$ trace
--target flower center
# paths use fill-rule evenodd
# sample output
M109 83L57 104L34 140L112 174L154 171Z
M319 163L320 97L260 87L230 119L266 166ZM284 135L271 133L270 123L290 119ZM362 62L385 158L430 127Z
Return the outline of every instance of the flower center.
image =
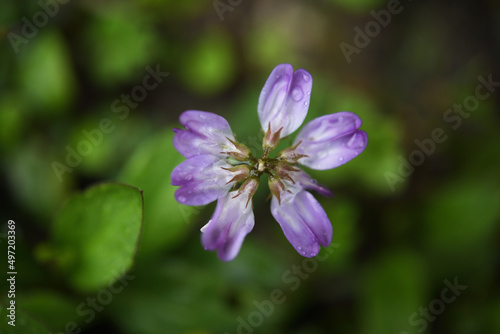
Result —
M265 169L266 167L266 163L259 158L257 164L257 170L262 173Z

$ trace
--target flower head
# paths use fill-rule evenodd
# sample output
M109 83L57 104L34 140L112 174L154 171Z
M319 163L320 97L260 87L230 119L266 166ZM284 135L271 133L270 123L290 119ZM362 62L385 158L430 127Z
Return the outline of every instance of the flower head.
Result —
M309 190L331 197L331 191L320 185L299 167L301 165L318 170L332 169L349 161L361 153L367 145L367 134L359 129L362 122L356 114L346 111L319 117L306 124L295 138L292 146L281 151L273 158L269 155L277 146L280 140L299 129L307 114L312 86L312 77L306 70L300 69L294 72L291 64L281 64L276 67L268 78L260 95L258 105L258 114L264 135L262 156L256 159L245 145L237 142L227 121L222 117L212 113L200 111L185 111L179 119L185 129L175 129L174 146L187 160L176 167L172 173L172 184L178 186L175 196L180 203L188 205L203 205L217 200L216 210L207 224L201 229L203 246L208 250L217 250L220 260L231 261L238 253L245 237L254 227L254 216L252 208L252 198L258 188L260 176L265 173L269 176L269 187L272 195L271 212L281 227L287 239L302 256L311 257L317 255L321 246L326 247L331 243L333 233L331 224L325 212Z

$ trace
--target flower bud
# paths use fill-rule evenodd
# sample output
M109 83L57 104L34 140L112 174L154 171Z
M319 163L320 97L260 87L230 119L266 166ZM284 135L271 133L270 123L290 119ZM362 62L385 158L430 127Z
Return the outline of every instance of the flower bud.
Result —
M287 161L289 163L297 163L299 159L303 157L307 157L308 156L304 154L300 154L296 152L296 148L302 143L300 142L298 143L292 147L287 148L283 150L278 154L277 158L281 160Z
M267 155L274 149L276 148L280 140L280 134L283 128L282 126L277 132L273 133L271 130L270 122L268 128L268 129L264 137L263 142L263 148L265 153L263 154Z
M279 178L269 174L269 178L268 185L271 192L278 200L281 205L281 193L285 188L284 184L283 183Z
M232 139L225 137L235 146L236 150L234 151L226 152L228 155L238 161L247 161L251 159L252 155L251 151L244 144L231 140Z
M226 183L227 184L233 182L233 181L238 182L243 181L250 177L251 171L251 170L250 166L243 164L235 166L234 166L230 168L220 167L223 169L232 172L234 176L231 180Z
M290 174L294 172L300 171L300 169L294 167L286 163L278 163L277 165L273 166L272 173L279 179L284 179L288 180L293 183L295 183L294 177L293 179L290 175Z
M246 207L257 190L259 185L259 178L250 178L245 181L240 187L238 190L238 194L233 197L234 198L238 197L239 196L243 193L247 194L248 195L248 199L246 205Z

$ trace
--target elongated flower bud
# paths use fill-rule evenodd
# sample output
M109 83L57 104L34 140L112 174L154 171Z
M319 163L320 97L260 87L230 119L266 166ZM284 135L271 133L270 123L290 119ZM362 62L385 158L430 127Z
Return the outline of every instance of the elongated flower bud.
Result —
M300 158L307 157L307 155L298 153L296 149L301 143L302 142L298 142L297 144L291 147L285 149L281 151L278 155L278 159L283 160L287 162L292 164L297 163Z
M268 129L265 135L263 140L263 144L264 154L267 155L273 150L276 148L280 140L280 134L283 128L282 126L277 132L273 133L271 129L271 124L269 123Z
M226 137L234 146L236 150L231 151L227 152L228 155L234 159L238 161L248 161L252 156L251 152L247 147L247 146L241 143L234 141L229 138Z
M230 183L234 181L237 182L243 181L250 177L251 171L251 170L250 166L242 164L243 165L239 165L228 168L224 167L220 167L223 169L229 171L233 173L234 177L226 183Z
M232 198L236 198L242 194L246 194L248 197L246 204L247 207L249 205L248 204L253 196L257 190L259 185L259 179L257 178L249 178L244 182L238 190L238 193Z

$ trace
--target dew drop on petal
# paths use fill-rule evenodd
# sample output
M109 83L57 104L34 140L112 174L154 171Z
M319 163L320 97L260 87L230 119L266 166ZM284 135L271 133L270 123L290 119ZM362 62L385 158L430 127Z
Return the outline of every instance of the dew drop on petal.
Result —
M179 196L178 199L179 202L184 203L186 200L187 199L183 196Z
M303 95L303 91L300 87L296 87L292 89L291 96L293 100L298 102L299 101L303 98L304 94Z
M310 76L306 74L303 74L303 79L305 82L309 82L310 80Z
M310 253L311 258L312 257L316 256L316 254L314 253Z
M308 104L308 102L304 102L304 106L307 106Z
M190 175L186 175L185 178L186 181L191 181L193 177Z
M319 158L322 159L326 157L327 155L327 153L323 151L324 152L320 152L318 155Z
M339 157L338 159L340 162L344 160L344 158L343 157Z

